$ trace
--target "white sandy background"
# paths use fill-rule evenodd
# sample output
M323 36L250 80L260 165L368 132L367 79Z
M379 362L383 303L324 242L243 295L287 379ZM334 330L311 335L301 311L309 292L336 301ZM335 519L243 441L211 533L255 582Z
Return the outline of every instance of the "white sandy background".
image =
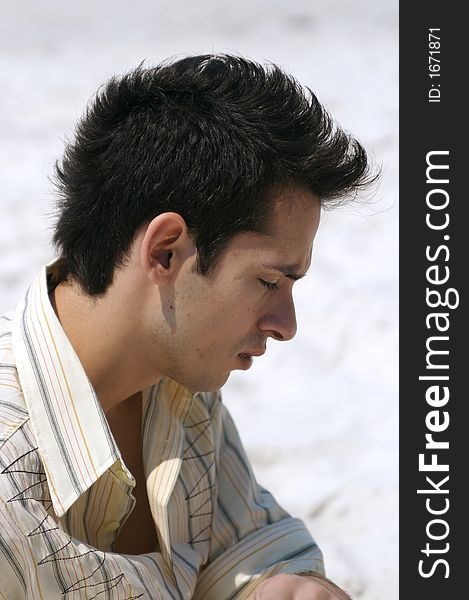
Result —
M398 519L397 380L397 3L393 0L298 0L293 2L258 0L176 2L158 0L61 2L54 0L2 0L0 7L0 184L0 313L13 307L43 262L54 257L49 242L54 197L48 176L88 98L107 77L124 71L145 59L150 66L169 56L208 52L236 52L256 60L276 62L314 90L339 122L361 140L384 170L380 184L372 200L323 215L310 274L295 287L299 332L289 344L269 343L268 352L247 372L234 372L226 386L224 397L237 422L259 480L292 513L304 518L323 550L329 576L362 600L395 600L397 596L397 523Z

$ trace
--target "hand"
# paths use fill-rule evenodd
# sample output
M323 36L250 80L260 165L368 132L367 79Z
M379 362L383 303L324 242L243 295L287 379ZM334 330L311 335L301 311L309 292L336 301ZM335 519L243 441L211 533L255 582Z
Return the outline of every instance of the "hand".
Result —
M332 583L320 576L309 577L309 576L280 573L262 582L247 600L347 600L349 596Z

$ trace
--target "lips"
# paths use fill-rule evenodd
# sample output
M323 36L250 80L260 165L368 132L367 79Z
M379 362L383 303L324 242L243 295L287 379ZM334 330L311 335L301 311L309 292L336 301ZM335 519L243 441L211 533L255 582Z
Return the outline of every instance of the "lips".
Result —
M263 350L256 350L243 352L239 354L239 356L248 357L257 357L262 355L265 353L265 349L261 349Z
M253 358L263 355L265 353L265 349L263 350L256 350L245 352L239 353L237 357L241 360L242 368L245 370L249 369L253 363Z
M265 352L265 348L260 349L255 349L242 352L237 355L239 359L242 366L240 367L244 370L247 370L252 366L253 362L253 358L263 355Z
M239 353L238 356L239 361L243 370L245 370L249 369L252 365L253 361L253 356L247 353Z

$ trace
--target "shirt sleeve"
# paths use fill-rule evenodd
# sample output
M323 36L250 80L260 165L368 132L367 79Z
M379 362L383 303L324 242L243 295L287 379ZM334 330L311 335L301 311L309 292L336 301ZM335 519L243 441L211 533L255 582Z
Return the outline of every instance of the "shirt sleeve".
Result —
M194 600L242 600L248 597L262 580L280 572L293 573L311 569L324 575L323 561L321 552L302 521L292 517L281 508L270 493L257 483L232 418L219 396L212 409L213 429L216 441L217 460L217 501L212 524L211 561L200 574Z

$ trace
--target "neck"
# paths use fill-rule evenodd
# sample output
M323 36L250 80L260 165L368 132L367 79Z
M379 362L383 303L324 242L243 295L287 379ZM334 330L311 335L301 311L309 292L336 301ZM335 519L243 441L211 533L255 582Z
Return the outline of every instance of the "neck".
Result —
M144 341L143 342L132 314L129 314L129 306L136 306L137 299L128 293L119 298L119 290L114 290L114 294L108 294L96 300L90 298L83 294L76 284L64 281L50 294L51 304L91 383L106 415L114 411L118 405L147 387L158 382L162 375L156 375L153 367L151 374L145 362Z

